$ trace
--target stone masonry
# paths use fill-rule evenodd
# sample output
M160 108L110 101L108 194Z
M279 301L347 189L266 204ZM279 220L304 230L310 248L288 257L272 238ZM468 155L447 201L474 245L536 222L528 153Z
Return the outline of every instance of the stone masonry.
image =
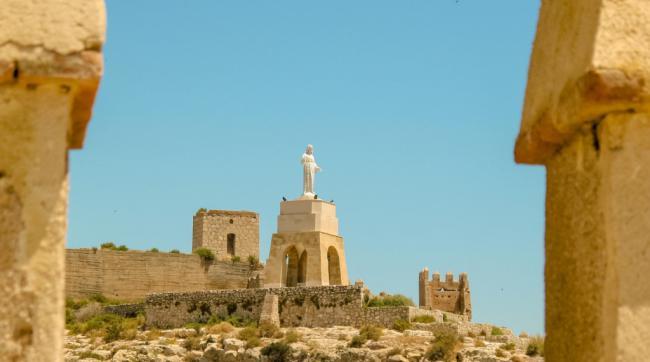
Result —
M206 322L213 316L223 319L234 316L258 321L262 315L264 302L269 294L277 296L279 319L282 326L301 327L361 326L370 324L386 327L392 327L396 320L412 321L415 316L428 315L441 322L443 317L441 312L420 309L413 307L388 307L366 308L363 303L363 295L364 285L360 284L351 286L331 286L227 290L181 293L162 293L149 295L145 302L146 321L147 325L159 328L179 327L191 322Z
M86 297L93 294L102 294L108 297L121 300L143 300L147 294L158 292L175 292L217 289L226 289L247 288L251 279L257 280L260 271L250 267L247 261L236 263L229 261L218 261L206 262L196 255L158 252L134 251L121 251L82 249L67 249L66 255L65 292L67 297Z
M444 281L440 281L440 273L433 273L431 281L429 278L429 272L428 268L424 268L419 274L419 304L421 308L439 310L467 316L468 320L471 320L471 302L468 278L466 273L460 273L458 281L454 281L452 273L447 273Z
M259 260L259 216L256 212L246 211L212 210L199 209L193 218L193 226L192 249L205 248L212 250L218 260L230 260L234 256L238 256L244 262L250 255Z

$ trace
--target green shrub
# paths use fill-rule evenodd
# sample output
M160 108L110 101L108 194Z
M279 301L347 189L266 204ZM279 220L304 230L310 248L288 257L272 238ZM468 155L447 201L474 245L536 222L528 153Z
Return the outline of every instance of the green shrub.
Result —
M104 339L107 342L111 342L120 339L122 331L123 331L122 321L118 319L115 319L108 323L106 327L105 332L106 333Z
M159 249L154 247L155 248L152 248L148 251L152 252L156 252L155 253L159 252Z
M359 335L365 335L366 338L369 339L376 341L383 335L383 330L380 328L376 326L369 325L361 328L359 332Z
M290 329L285 333L284 340L287 344L295 343L301 340L302 338L301 334L292 329Z
M116 248L112 250L121 251L127 251L129 250L127 246L125 245L121 245Z
M248 326L239 331L237 338L241 340L246 341L252 337L258 337L259 333L258 329L256 327L252 326Z
M201 345L200 347L201 342L201 338L196 336L194 337L189 337L185 339L181 346L187 350L189 351L194 350L201 350Z
M508 351L514 351L516 346L515 345L515 344L511 342L502 345L501 348Z
M393 329L397 331L402 332L406 330L411 328L411 323L406 320L401 319L394 321L392 328Z
M189 329L193 329L198 333L196 334L200 333L201 328L205 325L197 322L191 322L186 324L185 323L184 327Z
M349 344L349 347L356 348L361 348L367 341L367 337L364 335L358 334L360 335L353 336Z
M210 249L204 248L198 248L193 251L193 253L199 256L206 261L211 261L215 259L215 255L214 254Z
M177 249L173 249L169 252L171 253L180 254L180 251Z
M477 347L486 347L486 343L482 340L478 339L476 339L474 343L474 346Z
M258 258L254 255L249 255L248 257L248 261L249 265L253 268L257 268L260 267L260 263Z
M250 349L248 348L253 348L257 347L261 345L261 343L260 339L256 336L253 336L246 340L246 343L245 348Z
M431 361L439 361L437 360L452 361L455 357L455 353L460 341L459 337L456 333L450 332L445 332L438 334L432 343L431 346L425 355L425 358Z
M100 246L101 249L107 249L112 250L116 248L116 245L112 242L104 242L106 243L102 243Z
M270 338L275 336L281 333L278 327L275 325L269 322L263 322L259 324L258 331L258 335L261 337Z
M443 313L443 322L447 322L448 320L448 315L445 313Z
M494 326L493 326L491 330L491 335L494 336L500 336L504 334L501 328Z
M435 322L435 318L433 316L427 315L421 315L413 318L413 322L420 323L431 323Z
M232 263L236 263L240 262L241 259L240 256L236 256L236 255L231 257L231 261Z
M531 356L544 356L544 337L542 336L535 336L530 338L529 343L526 349L526 355Z
M261 353L263 356L267 356L270 361L286 361L291 356L292 350L290 346L283 342L275 342L270 344L263 348L262 347Z
M409 298L403 295L399 294L392 295L383 293L379 294L381 295L370 298L367 304L368 307L382 307L405 306L414 306L413 301Z

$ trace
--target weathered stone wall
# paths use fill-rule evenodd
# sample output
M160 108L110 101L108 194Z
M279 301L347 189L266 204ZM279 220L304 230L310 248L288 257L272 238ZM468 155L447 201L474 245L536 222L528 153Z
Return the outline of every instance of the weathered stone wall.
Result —
M184 293L161 293L148 296L145 302L147 324L161 328L178 327L190 322L206 322L214 315L224 319L235 316L256 320L260 317L265 295L270 293L278 296L279 304L278 308L281 326L326 327L341 325L361 326L368 324L390 327L397 319L410 320L417 315L425 314L437 317L436 311L426 311L411 307L365 308L363 304L363 284L353 286L331 286L227 290Z
M174 292L240 288L246 288L250 278L255 278L260 272L251 269L247 262L235 263L223 261L206 262L196 255L171 253L136 251L121 251L82 249L67 249L66 254L66 297L81 297L93 294L102 294L108 297L123 300L142 300L148 294L158 292Z
M208 248L214 252L217 259L222 260L229 260L234 256L239 256L242 261L246 261L249 256L253 256L259 259L259 216L256 212L244 211L214 210L207 210L201 209L193 216L193 231L192 250L202 247ZM232 233L234 240L234 250L228 250L228 235Z

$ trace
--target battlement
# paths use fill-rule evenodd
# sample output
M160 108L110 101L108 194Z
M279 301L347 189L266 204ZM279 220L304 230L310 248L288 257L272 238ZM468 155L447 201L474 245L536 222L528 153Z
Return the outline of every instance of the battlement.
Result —
M454 275L450 272L446 272L444 281L442 281L439 272L433 272L431 279L429 279L429 272L428 268L424 268L419 274L419 303L421 308L432 309L437 309L449 312L466 315L471 319L471 302L468 275L465 273L460 273L458 279L454 281Z
M233 216L246 217L250 217L255 219L259 217L258 213L252 211L240 210L242 211L234 210L222 210L216 209L210 210L203 208L196 211L195 216L205 216L209 215L220 216Z

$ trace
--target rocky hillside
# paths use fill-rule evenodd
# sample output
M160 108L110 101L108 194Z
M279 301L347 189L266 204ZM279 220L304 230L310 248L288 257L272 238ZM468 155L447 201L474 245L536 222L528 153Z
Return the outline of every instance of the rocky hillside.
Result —
M123 333L115 340L108 342L110 334L73 334L69 332L65 339L65 361L95 361L99 360L122 361L322 361L479 361L483 362L500 361L543 361L543 339L515 336L507 329L469 323L418 323L395 326L401 331L371 327L359 329L348 327L279 329L271 325L256 327L237 328L226 322L207 326L167 330L136 330L131 333Z

